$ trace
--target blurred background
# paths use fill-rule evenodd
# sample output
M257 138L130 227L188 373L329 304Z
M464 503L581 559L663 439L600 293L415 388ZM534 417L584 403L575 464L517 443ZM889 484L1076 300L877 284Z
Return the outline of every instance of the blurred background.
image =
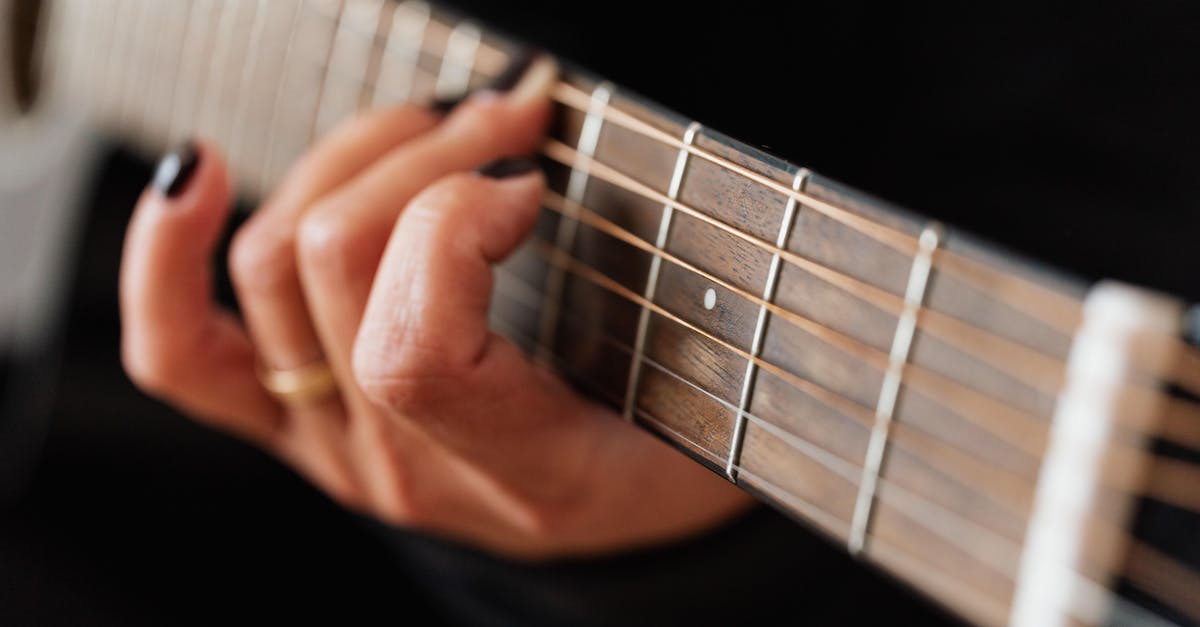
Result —
M594 3L461 1L451 7L564 57L734 137L1088 279L1111 276L1162 289L1194 302L1200 295L1200 209L1200 5L1194 2L1082 3L949 3L945 6L831 0L715 5L618 1ZM49 110L37 100L36 72L29 69L39 1L0 0L5 66L0 72L0 434L0 624L206 624L232 617L278 621L318 618L359 623L393 622L397 613L447 615L435 592L413 586L411 551L435 547L450 564L480 556L415 537L408 549L396 550L390 535L339 509L268 457L230 438L204 430L132 388L119 366L116 279L124 224L150 173L152 157L92 128L71 107ZM947 621L934 609L797 527L792 542L828 571L817 621L871 617L861 598L879 599L897 620ZM810 605L812 599L778 599L779 611Z

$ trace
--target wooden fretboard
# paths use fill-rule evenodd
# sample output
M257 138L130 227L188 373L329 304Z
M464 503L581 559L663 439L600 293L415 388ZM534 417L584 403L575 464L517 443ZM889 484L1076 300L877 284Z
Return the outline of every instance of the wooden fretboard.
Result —
M1087 286L979 245L960 235L681 118L585 73L571 71L555 91L561 114L542 154L552 187L533 240L497 270L493 327L595 396L703 463L976 622L1001 625L1009 620L1057 401L1069 378L1068 355L1081 320ZM223 145L247 195L262 195L313 139L362 108L462 94L503 69L514 45L418 2L311 0L57 1L44 23L43 105L85 112L149 152L197 134ZM1142 490L1138 439L1121 478L1104 481L1088 531L1123 537L1130 493ZM1077 575L1103 593L1120 572L1126 542L1110 539ZM1163 487L1162 500L1188 498Z

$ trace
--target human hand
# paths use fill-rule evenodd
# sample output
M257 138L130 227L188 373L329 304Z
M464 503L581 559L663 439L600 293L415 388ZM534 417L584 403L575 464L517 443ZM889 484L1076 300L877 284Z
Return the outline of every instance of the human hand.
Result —
M583 398L486 326L494 263L503 260L530 233L546 183L531 160L507 160L472 173L483 164L536 151L551 111L547 93L558 75L554 61L540 56L488 90L475 94L444 116L430 109L407 106L368 113L333 131L299 161L258 212L235 236L229 263L243 319L213 304L210 259L230 207L230 186L225 166L213 147L200 143L165 160L153 185L143 194L127 234L121 274L122 352L126 369L139 386L208 424L230 431L272 452L343 504L396 524L421 528L513 557L532 558L597 553L679 538L711 528L749 506L749 497L608 410ZM266 366L270 381L296 377L309 394L272 394L262 382L258 368Z

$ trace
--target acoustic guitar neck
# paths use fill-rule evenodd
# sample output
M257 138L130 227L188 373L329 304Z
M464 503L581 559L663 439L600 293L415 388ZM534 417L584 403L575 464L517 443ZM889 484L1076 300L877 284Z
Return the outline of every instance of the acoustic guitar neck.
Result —
M1157 440L1200 449L1200 408L1166 389L1200 391L1200 360L1180 335L1185 310L1177 300L1117 284L1091 286L980 244L969 237L735 141L579 70L568 70L553 92L559 116L540 153L550 184L541 218L528 243L496 270L492 328L628 420L666 439L695 460L978 624L1161 624L1163 617L1200 621L1200 578L1165 549L1135 535L1131 523L1138 503L1148 498L1190 512L1200 511L1200 470L1147 447ZM373 0L112 0L56 0L42 13L39 109L77 111L150 153L196 134L223 146L247 196L267 192L291 162L334 124L362 109L462 95L501 72L519 46L421 2ZM1135 602L1120 591L1131 586L1154 603Z

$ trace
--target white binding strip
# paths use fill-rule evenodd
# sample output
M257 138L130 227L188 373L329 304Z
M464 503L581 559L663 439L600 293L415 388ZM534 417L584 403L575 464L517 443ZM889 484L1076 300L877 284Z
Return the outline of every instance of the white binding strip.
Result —
M634 353L631 361L624 405L623 417L628 421L632 422L635 412L636 399L640 381L641 369L641 360L644 350L651 310L647 306L640 310L634 345ZM694 121L686 129L683 139L683 148L679 151L667 195L671 201L676 201L688 166L690 153L688 149L694 142L702 126ZM659 250L665 249L671 227L674 211L674 202L664 204L655 244ZM651 260L646 284L643 296L647 302L653 302L663 257L656 254Z
M760 355L769 312L768 304L773 302L782 260L779 252L775 252L772 257L763 293L763 301L760 308L750 349L751 358L747 363L726 466L726 475L729 480L736 483L739 470L740 456L745 435L748 410L756 379L757 363L755 359ZM776 242L777 249L785 249L797 215L798 203L795 197L788 197L780 229ZM812 173L806 168L801 168L796 173L792 182L792 190L803 192Z
M469 89L482 37L482 33L479 27L469 22L462 22L455 27L447 39L446 48L438 74L435 89L435 97L441 99L459 97Z
M590 176L590 164L596 150L607 110L614 88L610 82L602 82L595 87L592 93L590 105L581 129L576 150L587 159L577 160L570 173L565 195L564 213L561 217L556 234L555 243L556 248L570 254L573 248L578 228L578 213L583 202ZM547 276L545 293L539 318L537 356L544 360L553 351L566 272L565 268L555 265L550 268Z
M918 312L925 297L928 280L932 265L932 256L940 243L940 226L931 224L923 230L919 239L919 248L912 264L905 294L904 308L898 320L891 348L888 367L882 383L875 412L875 421L867 448L847 545L849 551L853 556L861 553L865 545L881 467L890 433L890 428L904 369L917 325Z
M1046 451L1042 462L1019 567L1009 625L1043 627L1072 624L1076 620L1089 624L1101 624L1113 618L1113 595L1100 594L1076 573L1086 548L1085 530L1097 496L1101 462L1111 443L1121 387L1131 373L1130 351L1132 338L1147 331L1173 335L1180 329L1181 309L1175 302L1117 283L1102 283L1093 288L1084 302L1082 323L1074 338L1066 366L1066 379L1055 410ZM1143 415L1152 416L1157 408L1144 406ZM1172 357L1165 354L1156 357L1164 363Z

